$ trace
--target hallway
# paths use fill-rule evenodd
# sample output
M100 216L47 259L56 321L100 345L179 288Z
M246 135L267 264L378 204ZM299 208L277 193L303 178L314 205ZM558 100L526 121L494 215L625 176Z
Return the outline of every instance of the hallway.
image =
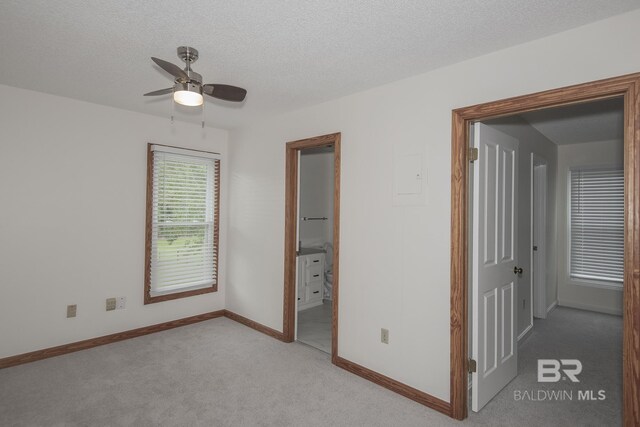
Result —
M614 426L621 425L622 371L622 317L562 307L558 307L547 315L547 319L534 319L534 330L519 343L518 376L477 414L469 410L469 421L483 425L573 425ZM573 383L566 377L556 383L552 382L538 383L537 378L537 359L578 359L582 364L582 372L578 375L579 383ZM598 399L598 391L603 390L607 399L599 401L589 401L579 400L578 391L593 390L593 396ZM551 391L556 391L555 397L551 397Z

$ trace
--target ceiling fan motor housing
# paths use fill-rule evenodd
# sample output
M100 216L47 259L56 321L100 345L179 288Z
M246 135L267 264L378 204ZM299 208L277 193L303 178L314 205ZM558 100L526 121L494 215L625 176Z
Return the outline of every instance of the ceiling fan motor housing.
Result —
M176 82L174 86L174 92L182 91L195 92L202 94L202 87L200 83L196 82Z

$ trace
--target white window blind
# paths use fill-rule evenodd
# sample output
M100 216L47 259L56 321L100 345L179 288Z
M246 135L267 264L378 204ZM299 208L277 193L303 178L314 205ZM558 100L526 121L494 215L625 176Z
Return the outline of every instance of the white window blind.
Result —
M152 236L150 260L150 289L152 293L161 294L215 285L217 281L218 236L219 170L219 159L213 154L153 145L152 206Z
M570 274L572 278L611 282L621 287L624 275L623 261L624 257L624 174L622 168L609 168L607 169L576 169L571 171L570 239L571 263Z

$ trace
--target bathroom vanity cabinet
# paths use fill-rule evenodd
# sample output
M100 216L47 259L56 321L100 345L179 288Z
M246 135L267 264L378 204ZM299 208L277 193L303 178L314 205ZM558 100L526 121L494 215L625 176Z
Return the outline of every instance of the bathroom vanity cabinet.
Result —
M299 252L298 259L298 275L297 298L297 304L298 310L302 310L321 305L323 301L324 278L325 260L325 254L322 250L307 249L303 249Z

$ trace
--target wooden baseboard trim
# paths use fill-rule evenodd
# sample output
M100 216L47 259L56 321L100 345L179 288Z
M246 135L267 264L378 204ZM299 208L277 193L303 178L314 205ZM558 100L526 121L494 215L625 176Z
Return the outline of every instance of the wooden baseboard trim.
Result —
M53 347L8 357L0 359L0 369L10 367L35 361L79 351L132 338L138 337L183 326L224 316L226 311L220 310L212 312L166 322L108 335Z
M449 403L381 374L337 356L333 355L332 361L335 365L381 386L451 417L451 409ZM237 314L228 310L224 310L224 316L230 319L284 342L288 342L283 333Z
M0 359L0 369L6 368L74 352L167 330L224 316L230 319L281 341L287 342L283 333L242 316L228 310L219 310L217 311L175 320L99 337L4 358ZM449 403L364 367L337 356L332 359L334 364L339 367L442 413L450 417L450 407Z
M228 310L224 310L224 316L228 318L260 332L282 341L287 342L283 333L247 318L235 313Z
M449 403L407 385L357 364L338 356L333 359L335 365L379 385L428 407L440 412L451 417L451 407Z

